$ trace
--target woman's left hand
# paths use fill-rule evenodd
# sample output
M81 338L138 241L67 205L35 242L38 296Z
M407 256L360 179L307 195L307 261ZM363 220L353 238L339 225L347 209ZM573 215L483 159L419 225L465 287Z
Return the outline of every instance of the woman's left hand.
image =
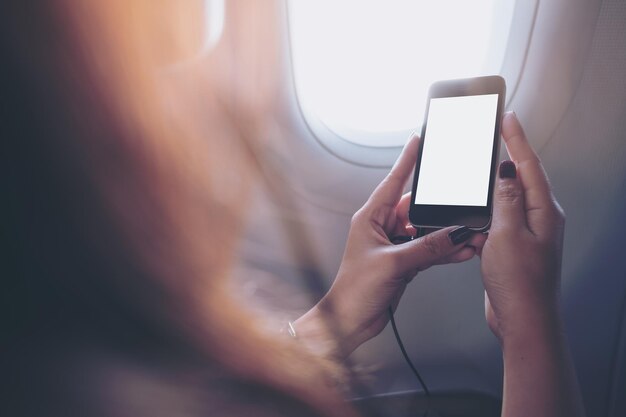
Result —
M418 272L437 264L461 262L468 260L476 254L475 246L482 246L485 237L464 227L449 227L396 246L390 240L398 236L412 236L416 231L410 224L408 217L410 194L402 195L403 189L414 168L419 146L419 138L415 136L410 139L391 171L375 190L364 206L353 216L344 256L337 276L330 290L317 305L294 324L299 338L317 341L328 348L326 353L343 358L363 343L381 332L389 320L387 311L390 306L395 310L407 285ZM327 339L339 339L333 344Z

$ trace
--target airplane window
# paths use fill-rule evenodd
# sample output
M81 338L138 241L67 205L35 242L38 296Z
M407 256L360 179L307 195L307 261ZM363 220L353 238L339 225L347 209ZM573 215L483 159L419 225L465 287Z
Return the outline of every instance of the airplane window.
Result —
M373 147L386 147L402 145L411 131L421 126L428 86L436 80L500 73L509 36L515 0L391 0L317 0L313 1L290 1L288 8L292 60L296 90L301 108L310 125L322 125L340 138L355 144Z

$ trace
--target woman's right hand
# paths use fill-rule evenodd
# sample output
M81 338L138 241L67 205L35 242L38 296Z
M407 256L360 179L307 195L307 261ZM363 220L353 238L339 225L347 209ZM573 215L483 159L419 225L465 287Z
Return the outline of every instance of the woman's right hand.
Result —
M486 318L490 328L501 341L513 332L534 324L535 319L545 323L557 318L564 223L563 211L553 196L546 174L538 157L529 144L522 128L514 113L506 113L502 122L502 135L512 161L501 162L495 191L493 219L489 234L482 250L481 261L483 280L486 292L485 297Z
M482 249L481 264L485 294L486 315L489 326L500 340L504 358L504 384L502 417L528 416L539 417L583 417L584 411L574 369L562 328L558 306L564 223L564 214L555 199L540 160L527 141L519 122L513 113L506 113L502 123L502 134L512 161L505 161L500 165L494 201L494 210L491 229Z

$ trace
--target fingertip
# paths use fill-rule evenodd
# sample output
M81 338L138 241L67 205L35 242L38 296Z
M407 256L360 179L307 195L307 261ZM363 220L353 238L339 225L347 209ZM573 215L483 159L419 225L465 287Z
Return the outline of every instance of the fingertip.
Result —
M517 118L516 112L511 110L504 113L503 118L503 119L507 120L505 119L511 118L516 120Z
M459 259L462 261L466 261L474 257L476 253L476 248L469 246L464 246L459 252Z
M407 215L408 217L408 209L410 204L411 198L411 192L406 192L408 193L403 194L400 199L397 205L397 206L402 208L406 208Z
M487 234L483 233L476 233L466 242L466 246L470 246L476 249L482 248L484 245L487 239Z
M366 204L367 205L376 207L382 205L397 205L401 198L406 183L414 168L418 152L418 144L416 140L410 139L405 145L399 156L390 171L372 193Z
M456 246L467 241L472 237L475 232L466 226L459 226L448 232L448 237L453 246Z
M502 121L502 125L503 135L506 129L507 133L508 132L512 130L512 129L521 128L521 125L517 116L515 112L513 111L507 111L503 116Z
M475 248L470 246L464 246L463 248L449 257L448 262L453 263L459 263L467 261L471 259L475 256L477 252Z
M516 166L514 162L510 160L505 160L500 163L498 171L500 179L515 179L517 176L517 170Z
M510 111L504 114L502 121L501 133L504 140L507 143L511 141L511 139L518 138L523 138L525 141L525 134L521 124L515 112Z
M521 225L525 222L524 199L524 193L521 181L518 180L516 164L513 161L507 160L500 163L498 171L498 178L495 189L492 223L491 228L497 229L503 226L509 227L513 225L516 227Z
M420 138L418 133L414 131L410 135L404 147L404 151L408 150L412 153L417 153L418 147L419 149L419 144Z
M416 239L409 240L403 244L394 246L391 250L396 253L399 269L404 270L418 269L422 270L426 269L433 265L437 264L455 262L462 262L471 258L476 254L476 249L470 246L466 246L463 242L467 242L476 232L464 226L455 226L437 230L431 233ZM463 240L457 244L453 244L450 234L459 230L456 235L457 236L462 233L467 233L467 237L455 238Z

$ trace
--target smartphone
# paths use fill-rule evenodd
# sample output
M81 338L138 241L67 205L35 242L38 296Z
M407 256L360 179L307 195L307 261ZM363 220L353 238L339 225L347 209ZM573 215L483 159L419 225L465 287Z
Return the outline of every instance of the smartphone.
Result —
M479 231L487 230L491 223L493 195L500 144L500 127L505 100L506 88L504 79L499 76L482 77L435 82L429 90L418 158L416 163L409 214L410 221L414 226L431 228L463 225Z

